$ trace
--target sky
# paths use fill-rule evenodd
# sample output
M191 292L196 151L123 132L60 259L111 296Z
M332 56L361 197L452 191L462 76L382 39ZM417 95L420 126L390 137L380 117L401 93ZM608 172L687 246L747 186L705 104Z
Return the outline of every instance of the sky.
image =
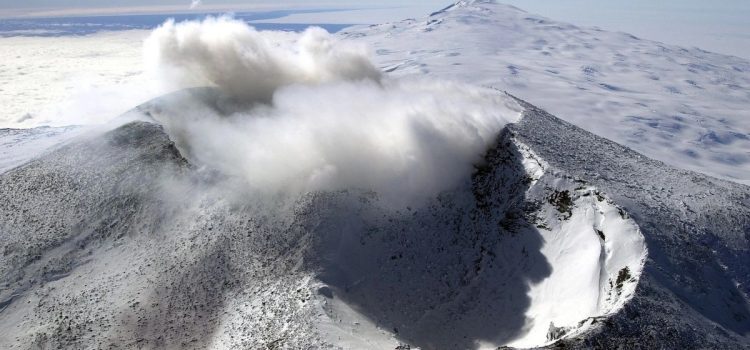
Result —
M361 8L384 7L399 7L412 9L437 8L446 6L452 2L451 0L386 0L375 1L327 0L316 1L294 0L196 0L196 6L192 6L193 0L49 0L0 0L0 16L7 17L11 16L46 15L69 15L99 13L125 12L129 13L140 12L185 11L193 10L234 9L277 9L300 8Z

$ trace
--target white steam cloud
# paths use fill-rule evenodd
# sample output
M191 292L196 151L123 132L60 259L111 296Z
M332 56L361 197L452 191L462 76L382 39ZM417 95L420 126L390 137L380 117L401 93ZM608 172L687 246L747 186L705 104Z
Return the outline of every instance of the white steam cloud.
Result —
M201 22L192 21L179 23L170 20L154 31L146 41L146 62L148 68L174 87L214 85L228 94L249 101L270 101L273 94L279 87L299 83L307 84L346 80L379 79L381 73L368 58L366 49L362 46L340 44L322 28L310 28L301 35L281 32L259 32L244 22L226 17L210 17Z
M190 9L195 9L202 4L202 1L200 0L192 0L190 5Z
M389 201L401 203L414 202L455 186L469 175L505 124L517 120L521 108L508 97L496 91L450 82L421 79L392 79L382 76L369 59L365 48L341 41L319 28L310 29L301 34L256 31L242 22L226 18L212 18L201 22L167 23L155 31L145 44L148 66L173 87L213 86L229 97L207 102L208 90L198 90L165 100L151 111L155 118L164 124L173 139L192 161L241 178L254 189L265 191L287 190L292 191L328 190L353 188L373 190Z

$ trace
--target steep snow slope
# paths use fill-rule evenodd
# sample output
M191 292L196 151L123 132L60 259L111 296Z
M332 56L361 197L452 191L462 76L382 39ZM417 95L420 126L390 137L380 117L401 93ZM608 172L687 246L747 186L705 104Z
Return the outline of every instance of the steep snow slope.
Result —
M537 284L533 284L529 292L531 302L526 314L531 321L528 325L528 332L508 345L519 347L539 346L543 339L552 342L562 337L582 333L601 316L607 316L619 310L632 295L646 255L645 245L638 226L623 212L594 187L579 179L569 178L547 163L524 144L514 140L523 157L527 172L532 183L532 191L543 192L542 197L555 206L554 210L550 210L537 217L542 222L536 222L545 243L540 250L553 268L549 277ZM537 183L539 174L546 174L541 177L542 183ZM569 188L563 192L559 188ZM553 193L543 193L554 189Z
M744 59L640 39L624 33L615 33L558 22L487 0L460 2L428 17L381 25L355 28L342 34L354 40L367 42L373 47L379 66L395 75L423 74L461 80L505 90L547 110L561 118L594 133L630 147L648 156L676 166L740 182L750 181L750 70L750 62Z
M526 111L521 121L508 127L515 138L527 145L552 166L566 171L569 175L582 179L610 195L638 225L644 236L649 253L635 296L621 311L603 323L596 332L566 340L559 344L580 348L695 348L732 349L747 348L750 343L750 207L750 187L671 167L637 153L632 150L582 130L528 104L524 104Z
M380 348L409 344L427 349L489 347L507 344L544 345L563 337L579 335L619 309L633 295L646 253L639 227L600 191L551 167L532 150L504 132L471 179L418 207L394 208L381 201L377 193L361 190L310 193L298 198L263 198L232 185L233 179L187 164L159 126L137 121L103 135L80 139L32 162L0 175L3 255L0 346L5 348L46 347L176 347L205 348L333 346L347 348Z

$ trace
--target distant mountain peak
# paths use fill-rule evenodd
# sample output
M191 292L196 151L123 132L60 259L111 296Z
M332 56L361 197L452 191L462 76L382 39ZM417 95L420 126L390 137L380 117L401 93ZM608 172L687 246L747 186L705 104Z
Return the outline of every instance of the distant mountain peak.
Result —
M497 4L497 1L493 0L463 0L456 2L454 5L458 7L464 6L468 6L478 4Z
M511 10L522 12L526 12L514 6L500 3L494 0L461 0L450 5L434 13L430 14L430 16L434 16L442 14L458 9L472 8L473 7L478 8L482 8L486 9L485 5L501 6Z

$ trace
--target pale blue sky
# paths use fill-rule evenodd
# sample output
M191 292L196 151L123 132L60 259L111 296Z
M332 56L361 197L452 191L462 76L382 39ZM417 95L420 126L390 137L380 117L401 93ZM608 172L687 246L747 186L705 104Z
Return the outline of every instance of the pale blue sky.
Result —
M505 0L501 2L512 4L525 10L559 20L585 26L597 26L607 30L624 31L641 37L689 47L695 46L708 50L750 58L750 0L617 0ZM324 7L344 7L351 8L374 7L403 7L398 11L394 11L392 16L413 17L439 9L451 3L451 0L381 0L377 1L327 0L316 1L294 0L203 0L203 9L210 10L214 7L221 9L242 6L245 10L253 7L280 9L294 7L319 8ZM132 12L134 8L141 10L170 11L186 11L189 7L191 0L0 0L0 15L28 14L28 8L44 9L43 14L74 14L82 12L97 13L91 9L107 7L127 7ZM372 22L383 20L383 16L373 17Z
M621 0L617 1L607 0L504 0L503 2L511 4L531 12L543 15L558 20L584 26L597 26L608 30L623 31L645 38L688 47L696 46L707 50L750 58L750 0Z

